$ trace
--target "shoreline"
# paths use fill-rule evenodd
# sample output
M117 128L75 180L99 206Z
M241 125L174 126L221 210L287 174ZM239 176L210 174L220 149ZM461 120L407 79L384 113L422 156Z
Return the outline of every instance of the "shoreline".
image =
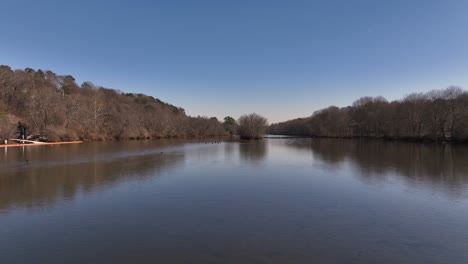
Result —
M392 137L377 137L355 136L312 136L300 135L270 134L264 138L278 139L287 138L298 138L321 139L334 139L357 140L375 140L388 141L401 142L424 143L449 144L468 144L468 140L444 139L433 139L425 137L420 138L404 137L398 137L400 138Z
M0 148L19 147L39 146L41 146L58 145L77 144L83 143L83 141L68 141L66 142L44 142L37 144L22 144L18 143L12 144L6 144L0 145Z

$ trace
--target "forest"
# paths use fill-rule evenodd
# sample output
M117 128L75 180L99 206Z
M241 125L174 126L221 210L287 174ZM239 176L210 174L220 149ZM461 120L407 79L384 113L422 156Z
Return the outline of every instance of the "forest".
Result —
M79 86L72 75L58 75L51 71L35 70L30 68L13 70L8 66L0 66L0 140L25 136L36 140L55 141L131 139L165 138L172 137L215 137L233 134L235 119L228 117L224 119L228 121L223 124L215 117L193 117L186 115L184 109L164 102L154 97L141 94L125 93L112 89L96 86L90 82L84 82Z
M441 90L434 90L424 93L413 93L406 96L402 100L389 101L382 97L364 97L357 100L350 106L341 108L333 106L314 112L310 117L296 119L274 124L269 127L268 132L272 134L290 135L314 137L343 137L382 138L395 139L449 141L468 141L468 92L458 87L449 87Z
M222 122L215 117L192 117L187 115L184 109L164 102L154 97L141 94L127 93L112 89L98 86L86 81L79 86L72 75L58 75L51 71L35 70L30 68L13 70L8 66L0 66L0 140L24 136L35 140L56 141L168 138L173 137L191 137L195 138L216 137L239 134L241 138L260 138L268 124L266 119L256 114L244 115L237 121L228 115ZM468 92L458 87L449 87L444 89L406 95L402 100L389 101L382 97L363 97L357 100L350 106L341 108L333 106L314 112L310 117L296 119L270 125L266 133L275 134L314 137L335 137L348 138L355 137L423 140L468 141Z

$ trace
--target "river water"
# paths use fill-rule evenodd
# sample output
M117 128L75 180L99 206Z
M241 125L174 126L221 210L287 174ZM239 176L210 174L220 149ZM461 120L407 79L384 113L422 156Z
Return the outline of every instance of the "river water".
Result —
M76 145L52 146L0 149L0 263L308 263L430 263L457 264L468 263L468 147L437 144L401 143L367 140L269 138L261 141L213 143L209 142L168 140L84 143Z

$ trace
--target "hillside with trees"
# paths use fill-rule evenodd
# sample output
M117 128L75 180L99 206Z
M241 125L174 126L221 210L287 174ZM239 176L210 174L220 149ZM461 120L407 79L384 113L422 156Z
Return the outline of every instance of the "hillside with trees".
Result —
M468 92L456 87L451 87L441 90L435 90L425 93L415 93L408 95L401 100L389 101L382 97L364 97L357 100L351 106L340 108L333 106L315 112L309 117L296 119L280 123L272 124L269 128L268 133L275 134L320 137L350 137L381 138L423 140L468 141Z
M84 82L79 86L71 75L58 75L51 71L35 70L28 68L24 70L13 70L7 66L0 66L0 140L21 136L24 132L29 137L51 141L128 139L160 138L175 137L208 137L223 136L232 133L232 125L224 125L214 117L191 117L186 114L183 108L177 107L150 96L141 94L125 93L112 89L96 86L90 82Z

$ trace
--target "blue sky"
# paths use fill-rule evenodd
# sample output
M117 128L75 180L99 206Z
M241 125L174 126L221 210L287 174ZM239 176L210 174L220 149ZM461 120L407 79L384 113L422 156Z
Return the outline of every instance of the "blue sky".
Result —
M272 122L308 116L314 111L330 105L345 106L362 96L383 96L389 99L397 99L411 92L425 91L455 85L468 89L468 0L388 0L266 1L245 0L229 1L216 0L178 1L68 1L50 0L36 1L0 0L0 63L17 68L31 67L51 70L61 74L72 74L79 82L91 81L97 85L132 92L144 93L185 108L188 114L223 117L229 114L237 119L242 113L256 112L264 115Z

